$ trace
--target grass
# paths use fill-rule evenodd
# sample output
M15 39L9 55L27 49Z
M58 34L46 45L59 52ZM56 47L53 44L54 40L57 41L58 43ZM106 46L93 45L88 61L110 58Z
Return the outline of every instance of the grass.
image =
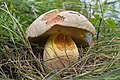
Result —
M118 19L120 18L116 17L117 13L120 13L120 12L114 9L111 5L117 2L113 2L109 3L105 2L100 5L99 6L99 1L95 0L95 5L93 4L88 4L84 2L77 0L71 1L73 0L62 0L58 1L54 0L43 0L39 1L35 0L31 1L21 0L0 0L0 79L3 80L14 80L12 79L19 80L40 80L44 79L49 80L62 80L66 79L77 80L89 80L87 79L94 80L119 80L120 78L120 34L120 24ZM30 44L26 37L26 32L25 32L27 28L38 16L47 11L51 9L55 9L56 8L62 8L70 10L74 10L80 12L80 13L85 15L91 21L95 27L98 34L94 37L95 43L94 47L85 50L81 50L81 48L79 48L80 53L81 51L80 57L81 57L79 61L72 65L66 67L58 71L47 69L47 72L43 67L42 60L40 56L44 48L39 46L35 44ZM105 15L108 10L112 12L115 16L111 15L113 17L105 16ZM90 14L91 9L92 10L93 10L92 14ZM91 15L95 17L91 17L91 16Z

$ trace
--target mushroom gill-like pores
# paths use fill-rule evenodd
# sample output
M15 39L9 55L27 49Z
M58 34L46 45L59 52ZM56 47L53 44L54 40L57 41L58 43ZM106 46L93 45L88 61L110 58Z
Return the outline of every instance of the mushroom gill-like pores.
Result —
M55 10L51 10L43 14L34 21L30 26L27 31L27 36L29 40L33 42L42 43L46 42L45 47L44 45L43 60L45 65L50 68L56 69L60 69L71 64L72 64L78 60L79 54L78 50L77 45L81 45L83 47L92 46L93 44L93 36L96 32L94 26L90 23L86 17L82 15L77 12L73 11L69 11L60 9L53 9Z

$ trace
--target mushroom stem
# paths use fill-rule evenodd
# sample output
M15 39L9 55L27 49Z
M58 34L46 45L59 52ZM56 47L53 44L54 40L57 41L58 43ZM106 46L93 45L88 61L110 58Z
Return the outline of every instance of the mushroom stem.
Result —
M64 67L69 65L77 61L79 56L79 54L78 49L76 45L70 36L65 34L59 33L51 35L50 35L45 45L44 51L43 56L44 54L43 59L44 61L46 66L53 69L59 69L64 68Z

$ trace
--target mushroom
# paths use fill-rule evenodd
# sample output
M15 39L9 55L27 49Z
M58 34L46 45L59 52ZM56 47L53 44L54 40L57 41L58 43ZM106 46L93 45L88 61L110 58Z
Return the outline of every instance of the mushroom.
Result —
M32 42L35 42L39 44L41 43L45 43L43 55L43 60L45 65L50 68L55 69L60 69L64 67L74 63L78 60L79 56L79 54L78 50L77 45L84 47L92 46L93 44L93 35L96 34L95 28L94 27L85 16L84 16L79 13L74 11L70 11L61 9L53 9L55 10L51 10L43 14L39 17L31 24L27 30L27 35L28 39Z

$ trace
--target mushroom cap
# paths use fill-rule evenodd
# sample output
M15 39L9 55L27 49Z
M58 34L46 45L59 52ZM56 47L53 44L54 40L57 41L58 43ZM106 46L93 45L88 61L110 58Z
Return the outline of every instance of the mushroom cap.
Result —
M86 17L77 12L73 11L71 11L60 9L53 9L55 10L51 10L43 14L36 19L28 28L26 32L27 34L28 39L32 42L37 42L41 43L39 42L45 43L49 35L54 34L59 32L62 33L69 34L76 43L80 43L84 46L92 45L93 43L92 36L97 33L96 32L94 27L89 21Z

